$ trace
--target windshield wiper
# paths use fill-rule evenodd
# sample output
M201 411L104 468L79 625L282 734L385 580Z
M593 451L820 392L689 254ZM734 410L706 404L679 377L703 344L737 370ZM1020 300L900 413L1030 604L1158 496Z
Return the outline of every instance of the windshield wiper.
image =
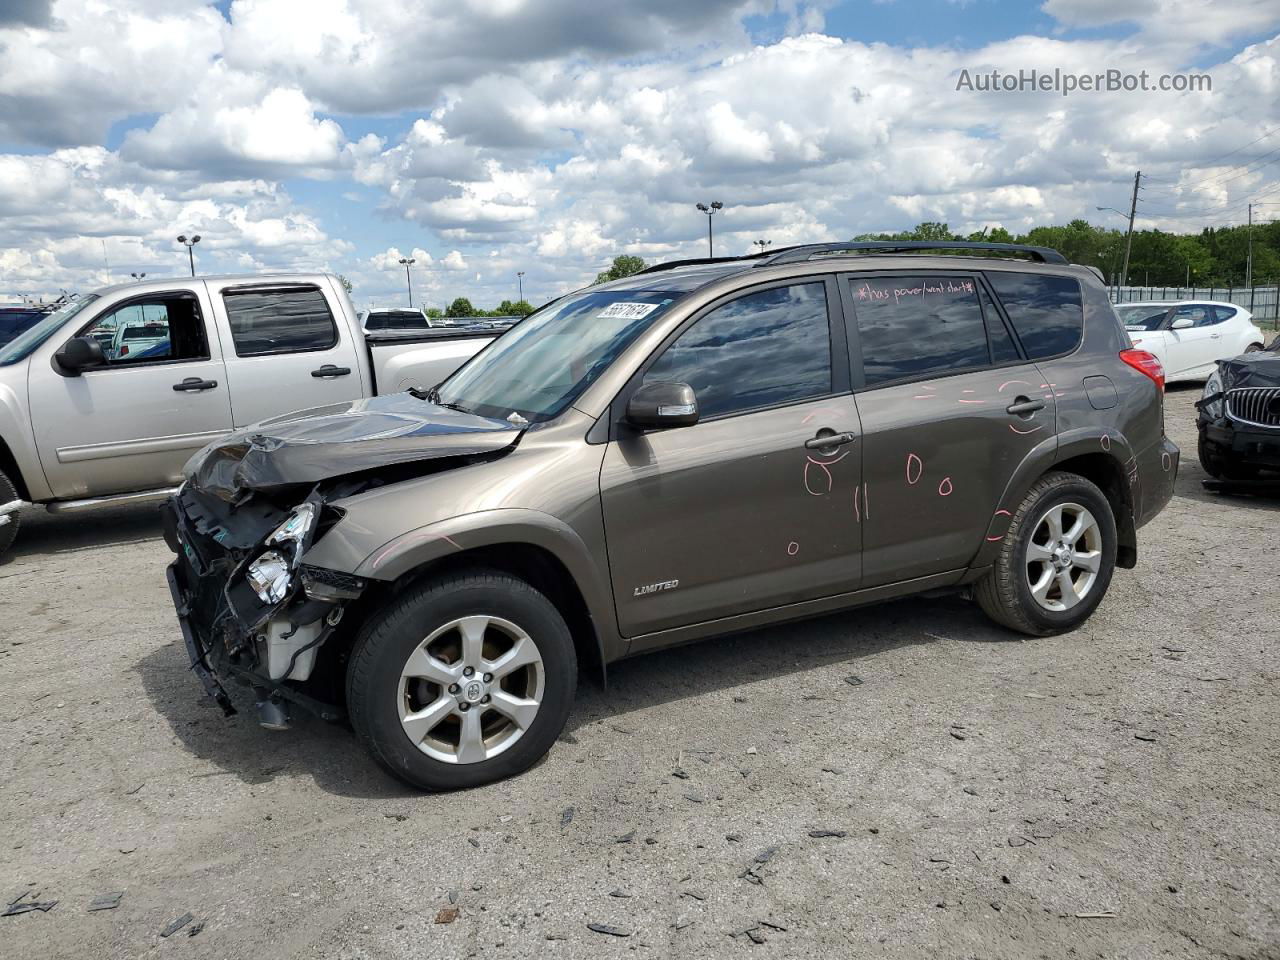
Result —
M407 392L417 398L454 411L470 415L471 411L459 404L451 402L445 402L440 399L438 386L434 386L424 391L418 388L410 388Z

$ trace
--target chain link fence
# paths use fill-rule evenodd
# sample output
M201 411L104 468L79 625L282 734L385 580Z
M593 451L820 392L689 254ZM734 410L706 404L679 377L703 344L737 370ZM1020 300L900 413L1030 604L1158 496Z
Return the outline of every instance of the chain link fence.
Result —
M1184 287L1127 286L1110 288L1112 302L1119 303L1152 300L1207 300L1230 303L1249 311L1258 325L1265 329L1280 329L1280 290L1277 286L1231 287Z

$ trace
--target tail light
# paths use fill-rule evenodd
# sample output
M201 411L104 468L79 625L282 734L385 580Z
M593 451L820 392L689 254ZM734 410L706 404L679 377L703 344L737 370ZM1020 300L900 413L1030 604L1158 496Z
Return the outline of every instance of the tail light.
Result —
M129 353L129 347L123 344L118 352L118 356L121 357L127 356Z
M1148 351L1137 349L1127 349L1120 352L1119 356L1125 363L1153 380L1161 391L1165 389L1165 371L1159 359Z

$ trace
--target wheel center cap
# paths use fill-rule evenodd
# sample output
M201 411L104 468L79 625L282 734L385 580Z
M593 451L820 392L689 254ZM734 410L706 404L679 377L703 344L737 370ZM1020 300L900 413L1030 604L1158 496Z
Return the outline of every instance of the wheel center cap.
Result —
M463 685L461 692L465 701L471 704L479 703L483 697L485 692L485 686L481 680L473 679Z
M1064 544L1060 544L1054 552L1054 564L1060 569L1065 569L1073 566L1073 549L1068 545Z

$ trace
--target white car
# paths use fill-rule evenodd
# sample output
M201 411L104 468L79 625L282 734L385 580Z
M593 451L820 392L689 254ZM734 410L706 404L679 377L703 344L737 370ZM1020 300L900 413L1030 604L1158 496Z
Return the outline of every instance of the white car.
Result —
M1263 349L1264 334L1254 322L1250 312L1233 304L1213 301L1189 301L1150 301L1116 304L1115 310L1126 328L1134 345L1155 355L1163 365L1167 381L1206 380L1216 368L1216 361Z

